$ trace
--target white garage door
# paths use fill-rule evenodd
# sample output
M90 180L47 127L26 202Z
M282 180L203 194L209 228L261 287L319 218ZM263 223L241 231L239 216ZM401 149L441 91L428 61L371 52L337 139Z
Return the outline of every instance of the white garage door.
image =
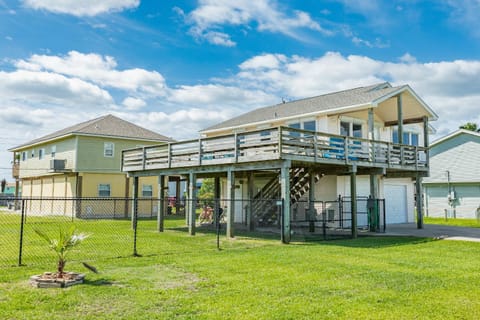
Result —
M384 190L385 199L386 219L386 224L407 223L407 208L406 185L385 185Z

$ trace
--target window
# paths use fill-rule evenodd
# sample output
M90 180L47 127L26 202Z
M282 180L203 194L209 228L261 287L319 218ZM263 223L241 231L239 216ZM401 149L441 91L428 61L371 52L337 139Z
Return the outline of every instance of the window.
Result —
M418 146L419 144L419 134L414 132L410 132L406 131L407 132L403 132L403 144L408 145ZM399 143L399 138L398 131L396 128L392 133L392 142L395 143Z
M316 123L313 119L312 121L305 121L303 124L303 129L306 130L312 131L316 131Z
M153 197L153 189L152 185L142 185L142 197Z
M110 184L99 184L98 189L98 196L101 197L110 197L111 190L110 189Z
M31 154L31 158L34 158L35 156L35 149L32 149Z
M41 160L44 158L45 149L39 149L38 157L40 161Z
M363 124L354 122L348 121L341 121L340 124L340 135L347 136L355 137L358 138L362 138L362 125Z
M25 152L22 152L22 161L26 161L27 157L27 152L23 151Z
M410 141L411 145L418 146L419 146L419 135L416 133L411 133L411 137Z
M307 120L309 121L304 121L292 123L288 124L288 127L292 128L297 129L312 131L316 131L316 121L314 120ZM291 135L294 136L300 136L300 134L296 132L292 132ZM308 135L310 138L311 136L312 135ZM305 136L306 136L306 135L302 135Z
M299 129L301 129L301 124L299 123L292 123L288 125L290 128Z
M51 146L51 157L54 158L55 158L56 150L56 145L52 145L54 146Z
M109 142L105 142L104 145L104 156L107 157L113 157L114 155L114 143Z

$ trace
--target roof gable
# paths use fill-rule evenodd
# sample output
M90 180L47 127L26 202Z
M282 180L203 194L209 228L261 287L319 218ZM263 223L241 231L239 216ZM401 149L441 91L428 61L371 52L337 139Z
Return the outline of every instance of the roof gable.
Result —
M452 139L458 136L463 135L470 135L476 137L480 137L480 133L474 131L463 129L459 129L449 134L434 141L429 145L432 147L434 147L436 145L441 144L450 139Z
M434 142L430 147L430 177L424 179L424 183L447 183L446 172L449 172L451 182L480 182L480 161L477 160L480 153L480 134L472 131L464 130L458 130Z
M36 139L30 141L26 143L10 149L12 151L23 148L72 135L88 135L105 137L143 140L148 141L169 142L173 141L172 139L119 118L109 114L101 117L83 122L60 130Z

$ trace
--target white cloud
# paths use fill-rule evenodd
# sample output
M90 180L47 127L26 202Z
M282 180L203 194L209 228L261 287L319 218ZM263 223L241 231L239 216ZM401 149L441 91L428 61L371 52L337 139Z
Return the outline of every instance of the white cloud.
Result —
M198 108L183 108L170 113L153 111L134 114L132 113L116 113L119 117L137 124L146 128L175 139L180 140L192 139L198 137L198 131L216 123L226 120L233 116L231 109L227 108L214 109Z
M124 105L125 106L127 110L138 110L146 106L146 102L144 100L136 98L130 97L128 97L123 100L122 105Z
M138 7L140 3L140 0L81 0L22 0L23 4L26 6L36 10L44 10L56 13L67 14L78 16L93 16L111 12L115 12Z
M322 28L319 23L313 20L308 13L294 9L293 14L288 14L286 8L281 8L276 0L259 0L255 1L245 0L230 1L216 0L200 0L198 7L187 15L180 8L175 8L176 12L181 16L185 17L188 24L193 25L189 32L198 39L204 39L213 44L227 46L234 46L235 42L231 39L229 35L221 31L224 26L245 26L250 27L250 24L254 23L259 31L267 31L275 33L281 33L294 38L301 39L297 33L297 29L304 28L314 30L326 34L330 34L330 32Z
M228 86L217 84L207 84L209 85L182 86L171 91L168 98L169 101L189 106L204 107L219 107L223 106L227 107L244 107L261 106L274 100L273 96L263 91L257 90L245 89L238 87Z
M98 85L135 92L144 93L153 96L160 96L164 94L165 86L165 80L161 74L155 71L149 71L137 68L124 70L116 70L117 63L113 57L107 56L102 56L94 53L86 54L75 51L71 51L65 56L33 55L27 60L21 60L16 63L16 68L28 70L37 71L43 70L48 72L52 72L78 78L98 84Z
M224 46L228 47L232 47L236 45L236 43L231 40L229 35L221 32L210 31L206 31L202 36L210 43L216 45Z
M246 69L261 69L263 68L267 69L271 69L278 68L281 63L286 61L286 56L282 54L265 54L256 56L245 61L239 65L239 68L243 70Z
M22 101L26 104L32 104L36 103L45 105L52 104L67 106L81 106L86 107L106 105L113 103L113 99L108 92L95 85L77 78L69 78L59 74L44 72L22 70L18 70L13 72L6 72L0 71L0 102L11 101Z

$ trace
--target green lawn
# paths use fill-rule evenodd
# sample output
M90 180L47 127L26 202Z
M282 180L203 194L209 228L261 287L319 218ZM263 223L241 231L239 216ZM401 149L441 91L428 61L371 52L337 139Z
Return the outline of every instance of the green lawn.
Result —
M221 239L222 250L217 251L215 234L198 231L196 236L189 236L182 228L184 220L170 217L167 223L168 231L161 233L155 232L155 221L139 221L138 251L143 257L131 257L129 244L124 249L121 242L101 241L102 237L118 238L109 232L119 232L129 242L131 230L128 221L111 221L107 230L104 221L77 222L78 228L92 233L75 254L81 256L92 249L92 242L107 258L88 261L100 270L99 274L90 273L77 261L68 262L66 270L87 272L87 283L66 289L38 289L30 287L27 280L29 276L46 270L53 271L54 263L47 251L40 253L46 257L24 267L4 267L0 273L0 319L480 319L480 243L436 240L414 238L368 237L351 240L282 244L278 239L237 237L233 240ZM111 258L119 253L121 258ZM91 258L89 251L85 257Z
M449 225L452 226L471 227L480 228L480 221L476 219L469 219L457 218L459 219L448 218L447 220L444 218L438 218L424 217L424 223L429 224Z

